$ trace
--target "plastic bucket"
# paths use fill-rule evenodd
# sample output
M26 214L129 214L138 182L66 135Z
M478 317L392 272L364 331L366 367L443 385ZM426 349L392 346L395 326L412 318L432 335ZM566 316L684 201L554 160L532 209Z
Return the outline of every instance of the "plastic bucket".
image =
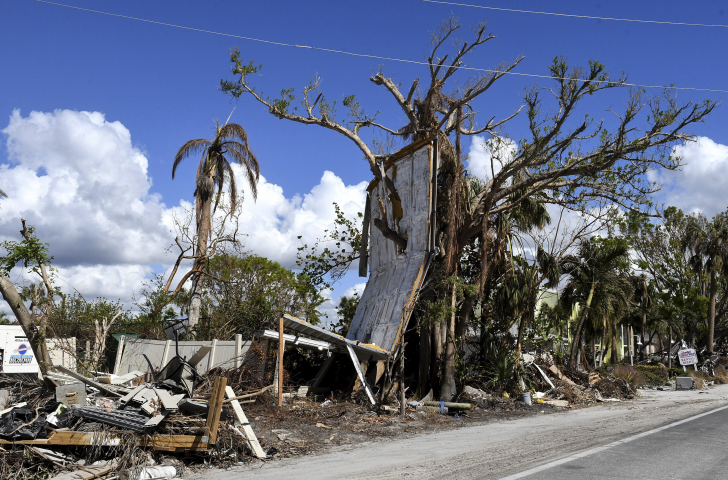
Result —
M521 393L519 399L528 405L530 405L532 404L530 392L523 392L525 393Z

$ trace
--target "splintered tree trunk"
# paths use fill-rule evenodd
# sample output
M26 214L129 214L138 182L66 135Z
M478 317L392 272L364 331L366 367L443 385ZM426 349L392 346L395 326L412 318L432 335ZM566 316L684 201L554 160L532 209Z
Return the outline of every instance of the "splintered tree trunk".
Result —
M0 275L0 292L10 307L21 326L28 340L39 365L40 370L43 375L52 367L49 355L46 347L45 340L42 335L33 323L30 313L26 307L12 282L6 277Z
M432 349L431 368L431 381L434 389L439 390L441 381L444 334L445 320L441 318L434 320L431 326L432 330L432 340L431 345Z
M206 262L205 256L207 253L207 248L211 225L211 197L208 195L203 195L198 230L197 258L193 267L197 270L204 270ZM192 281L189 310L188 314L190 330L198 324L200 318L203 282L203 274L197 273L192 276Z
M451 309L451 313L449 321L447 325L445 354L442 386L440 396L440 401L450 401L456 395L455 372L455 331L456 313L457 291L457 285L452 285Z

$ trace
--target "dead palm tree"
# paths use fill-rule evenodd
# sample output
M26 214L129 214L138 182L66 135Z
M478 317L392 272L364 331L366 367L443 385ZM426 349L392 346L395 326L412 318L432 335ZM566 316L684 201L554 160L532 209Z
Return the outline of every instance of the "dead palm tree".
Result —
M190 140L181 147L175 157L171 176L174 180L177 167L187 156L202 154L197 170L195 195L197 244L195 250L195 259L188 315L190 328L194 327L199 321L201 301L202 283L201 281L206 269L208 244L212 227L212 211L213 195L216 209L224 186L228 184L231 212L236 208L237 192L234 172L231 163L237 163L242 167L254 198L257 199L257 183L259 179L259 162L249 147L247 133L239 124L227 123L222 127L216 122L216 134L213 140L201 139Z

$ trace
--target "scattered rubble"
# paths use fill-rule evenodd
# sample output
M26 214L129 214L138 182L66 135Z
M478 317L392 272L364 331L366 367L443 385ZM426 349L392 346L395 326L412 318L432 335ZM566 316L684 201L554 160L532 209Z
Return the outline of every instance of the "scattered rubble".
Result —
M0 377L0 387L4 400L9 406L0 412L0 478L50 478L52 473L57 473L56 480L75 478L101 478L110 473L126 479L176 478L180 465L167 464L162 458L163 453L183 453L188 461L226 466L253 457L264 459L268 456L258 441L238 399L255 396L240 384L228 385L231 378L254 377L241 372L216 370L203 377L198 377L193 364L180 357L176 356L159 371L152 371L148 382L141 371L119 376L98 373L92 378L59 366L42 380L32 377ZM24 453L23 446L29 447L30 456ZM36 457L31 465L27 457Z
M176 478L187 468L228 467L261 459L282 458L313 453L334 445L354 444L380 437L397 437L529 415L536 415L603 402L616 402L640 395L629 382L610 371L604 374L558 367L542 357L534 356L527 365L522 389L515 392L493 391L486 383L466 385L452 402L433 401L431 393L419 401L407 401L403 417L398 400L392 395L389 404L357 400L357 392L339 390L322 393L306 386L292 388L278 396L277 385L265 385L258 361L225 370L218 367L198 376L194 364L204 355L193 355L191 361L176 356L158 371L151 367L149 372L134 371L122 376L90 371L86 376L60 366L41 381L32 377L0 377L0 478L35 478L56 479L117 477L121 479ZM278 398L286 400L278 407Z

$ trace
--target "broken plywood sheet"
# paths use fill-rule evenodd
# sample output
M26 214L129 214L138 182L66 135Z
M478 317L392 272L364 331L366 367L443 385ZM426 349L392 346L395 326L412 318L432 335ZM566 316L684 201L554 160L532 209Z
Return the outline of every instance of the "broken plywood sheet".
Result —
M371 182L369 189L371 197L369 213L372 219L381 218L377 197L386 205L388 225L407 239L407 249L402 253L396 244L383 236L376 227L370 227L369 250L371 273L346 338L364 343L373 344L391 352L397 347L401 325L408 317L418 289L423 281L432 244L433 225L431 220L435 199L433 186L437 159L434 140L418 142L393 155L386 164L386 174L393 182L401 201L399 206L383 182Z

